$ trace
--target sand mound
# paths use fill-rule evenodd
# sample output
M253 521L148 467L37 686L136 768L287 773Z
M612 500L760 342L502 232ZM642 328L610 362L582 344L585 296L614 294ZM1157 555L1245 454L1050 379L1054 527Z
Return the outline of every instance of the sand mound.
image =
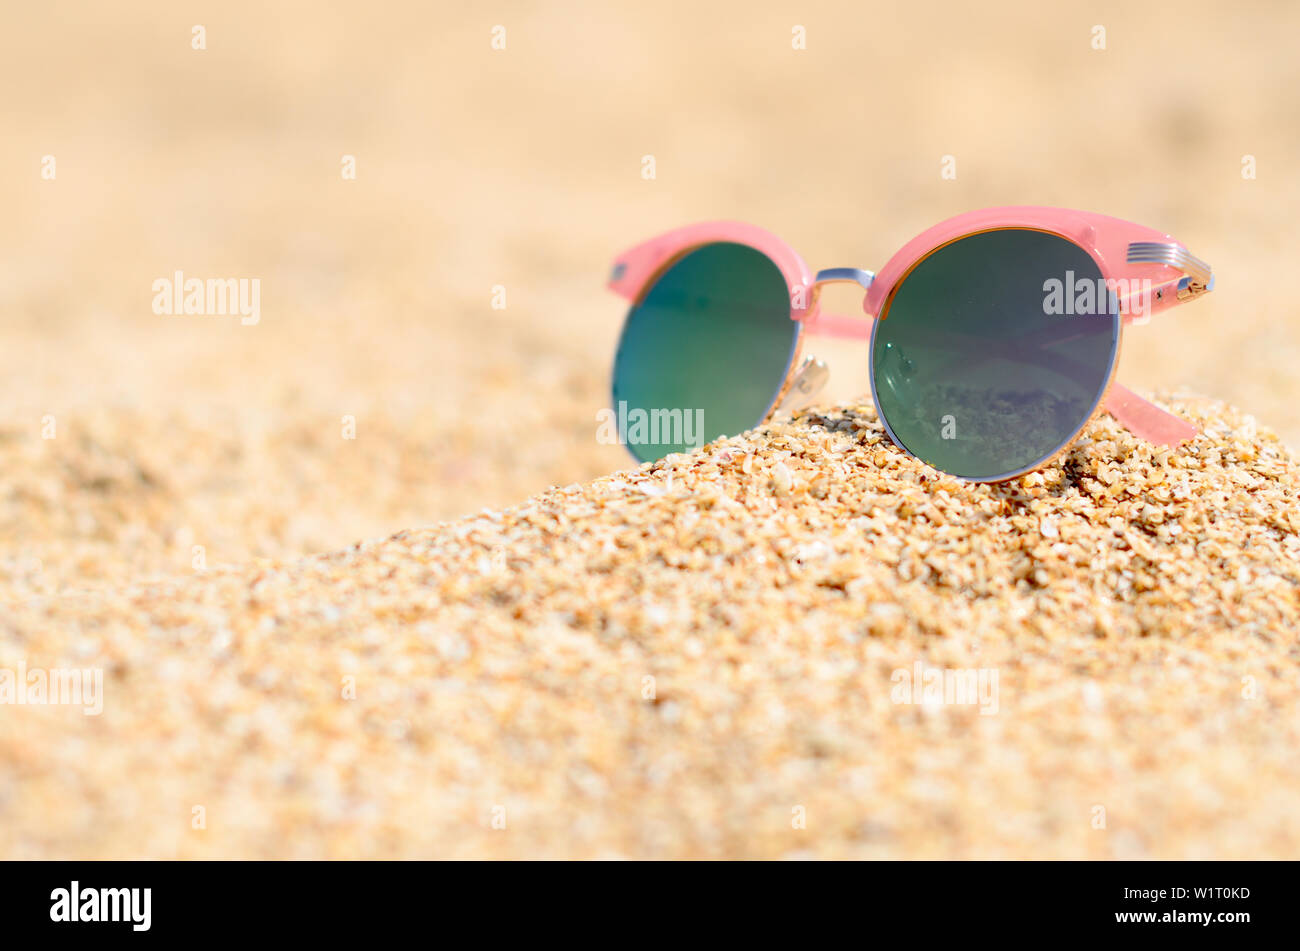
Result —
M0 854L11 857L426 856L1070 856L1087 857L1300 856L1300 739L1296 639L1300 626L1300 467L1284 445L1232 409L1205 400L1165 400L1206 431L1174 453L1142 445L1104 416L1058 466L1004 486L969 486L931 473L890 446L869 406L821 410L640 469L541 494L522 504L299 562L258 564L125 591L13 603L0 616L0 668L103 668L103 714L67 705L0 706Z

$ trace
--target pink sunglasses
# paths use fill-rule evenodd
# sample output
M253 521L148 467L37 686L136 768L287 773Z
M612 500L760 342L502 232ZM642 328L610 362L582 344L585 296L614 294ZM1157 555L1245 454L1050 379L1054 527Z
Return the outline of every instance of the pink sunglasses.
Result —
M638 245L617 258L608 286L631 302L616 355L612 387L619 440L642 462L753 427L817 394L829 376L824 364L811 357L800 362L803 334L870 340L869 369L874 403L889 436L900 449L952 476L975 482L1000 482L1048 465L1065 452L1095 415L1105 409L1138 437L1171 447L1195 436L1196 427L1142 399L1114 381L1123 328L1214 288L1212 270L1168 234L1108 216L1072 210L1030 206L984 209L953 217L920 234L895 254L878 274L851 267L812 272L794 250L764 229L731 221L682 227ZM827 314L819 306L820 289L837 281L861 286L865 317Z

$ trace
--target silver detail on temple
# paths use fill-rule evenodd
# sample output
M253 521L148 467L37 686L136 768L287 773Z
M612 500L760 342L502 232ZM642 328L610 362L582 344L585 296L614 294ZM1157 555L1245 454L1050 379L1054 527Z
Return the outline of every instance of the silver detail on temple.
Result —
M1184 271L1187 276L1179 280L1177 287L1178 300L1185 300L1203 294L1214 287L1214 277L1210 265L1193 255L1180 245L1172 243L1150 242L1135 242L1128 245L1127 256L1128 263L1153 263L1169 265Z

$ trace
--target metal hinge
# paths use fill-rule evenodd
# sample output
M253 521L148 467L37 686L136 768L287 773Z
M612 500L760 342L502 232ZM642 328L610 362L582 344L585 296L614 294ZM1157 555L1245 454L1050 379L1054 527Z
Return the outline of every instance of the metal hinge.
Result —
M1213 289L1215 277L1209 264L1196 257L1180 245L1173 243L1149 242L1135 242L1128 245L1127 263L1149 263L1166 264L1184 271L1186 275L1178 281L1177 296L1180 301L1196 297Z

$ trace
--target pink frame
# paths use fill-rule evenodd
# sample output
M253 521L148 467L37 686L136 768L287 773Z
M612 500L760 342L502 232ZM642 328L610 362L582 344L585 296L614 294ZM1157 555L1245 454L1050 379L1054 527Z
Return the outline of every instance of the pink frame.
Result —
M800 332L789 371L764 422L784 399L798 370L803 333L841 338L868 339L871 335L874 318L886 319L893 292L914 266L935 250L955 240L984 231L1012 228L1028 228L1057 234L1079 245L1093 258L1107 283L1150 288L1127 298L1126 327L1213 288L1208 266L1191 257L1186 248L1168 234L1114 217L1074 210L1035 206L1012 206L977 210L948 219L919 234L894 254L866 288L863 304L864 317L828 314L819 307L819 287L842 277L815 277L798 253L772 233L752 225L727 221L709 222L678 228L637 245L616 258L608 287L635 304L673 262L702 245L719 242L745 244L763 253L779 267L789 289L792 319L800 323ZM1130 392L1112 379L1099 404L1137 436L1157 445L1175 446L1197 435L1196 427ZM1188 273L1194 273L1197 283L1189 283Z

